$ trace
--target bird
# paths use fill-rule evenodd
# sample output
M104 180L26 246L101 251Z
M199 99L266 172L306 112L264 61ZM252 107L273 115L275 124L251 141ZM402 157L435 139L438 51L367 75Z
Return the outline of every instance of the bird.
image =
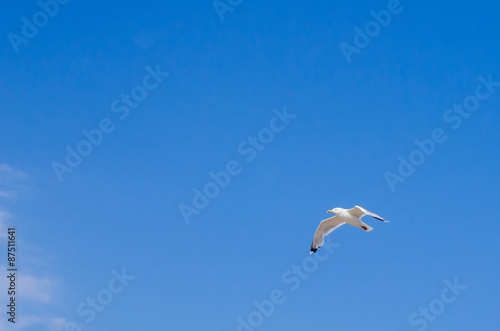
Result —
M346 223L362 229L367 232L369 232L374 229L360 220L361 218L367 215L384 222L389 222L381 217L359 206L356 206L351 209L335 208L326 212L336 214L335 216L326 219L322 221L315 232L313 241L311 246L310 253L311 254L315 253L324 243L324 238L329 234L342 225Z

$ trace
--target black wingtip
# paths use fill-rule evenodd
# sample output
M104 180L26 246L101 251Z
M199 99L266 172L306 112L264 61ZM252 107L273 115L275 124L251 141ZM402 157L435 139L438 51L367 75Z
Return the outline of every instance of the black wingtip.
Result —
M316 252L318 248L315 248L311 247L310 254L312 254Z

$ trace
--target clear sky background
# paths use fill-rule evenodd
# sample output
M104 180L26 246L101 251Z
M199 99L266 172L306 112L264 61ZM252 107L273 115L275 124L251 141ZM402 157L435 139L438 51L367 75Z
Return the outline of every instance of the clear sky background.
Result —
M500 82L499 4L493 2L409 0L401 1L401 11L348 63L339 45L343 42L354 45L355 27L364 28L373 18L369 12L387 9L387 1L244 1L219 17L211 1L104 2L74 0L61 6L56 14L15 52L7 34L22 34L23 16L31 21L40 8L36 1L6 2L1 14L0 111L0 200L2 241L0 256L5 256L5 228L16 225L18 240L18 329L63 331L76 322L84 330L237 330L239 316L246 321L256 308L253 302L269 300L272 290L282 291L286 299L253 330L497 330L499 305L498 266L500 135L500 86L495 88L457 129L443 118L448 109L474 95L480 76ZM281 279L294 265L310 264L309 250L314 232L329 208L360 205L388 219L390 224L364 218L374 229L370 234L347 225L330 235L339 246L296 286ZM236 160L242 171L186 225L178 204L193 205L193 190L213 181L208 173L222 171L230 160ZM61 183L52 168L53 162L65 163L67 145L76 150L85 130L96 129L103 118L111 120L114 128L71 173L63 173ZM434 129L441 128L448 138L407 177L390 187L383 173L398 174L399 157L407 158L417 147L413 140L430 138ZM260 132L283 107L296 117L249 163L237 147ZM170 73L123 119L111 109L113 102L143 82L148 67ZM134 277L89 324L76 307L102 292L123 268ZM444 280L455 281L467 288L429 324L410 325L409 316L433 302L439 311ZM0 289L2 331L13 327L6 321L7 285L4 279ZM324 247L317 254L329 255Z

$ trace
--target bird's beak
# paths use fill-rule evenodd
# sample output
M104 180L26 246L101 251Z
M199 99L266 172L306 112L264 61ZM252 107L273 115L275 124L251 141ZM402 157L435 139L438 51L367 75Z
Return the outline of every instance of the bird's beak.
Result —
M333 213L333 210L328 210L327 213Z

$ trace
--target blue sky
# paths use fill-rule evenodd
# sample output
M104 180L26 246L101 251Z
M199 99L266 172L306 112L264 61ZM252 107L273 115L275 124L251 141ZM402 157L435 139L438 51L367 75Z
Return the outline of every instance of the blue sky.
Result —
M58 7L48 7L54 16L43 14L37 1L10 2L2 13L0 79L0 200L1 250L5 250L5 228L15 226L18 234L19 298L17 329L29 330L293 330L494 330L498 328L497 237L500 227L495 210L499 192L500 86L498 3L409 1L263 2L221 0L217 5L228 10L219 15L212 1L166 1L106 3L62 0ZM314 230L330 208L360 205L390 220L387 225L372 218L365 221L375 228L370 234L345 225L330 235L333 250L319 249L320 262L308 256ZM364 30L381 10L395 9L389 22L367 37L356 37L355 27ZM194 190L204 191L207 185L216 191L203 209L193 206ZM212 173L227 172L228 163L234 172L222 187L214 188ZM343 42L356 48L356 38L371 39L347 59L340 46ZM254 306L275 298L274 311L266 316ZM91 313L86 298L99 298L107 303ZM291 270L305 264L311 270L301 278ZM397 169L412 157L415 164L405 172ZM14 329L2 311L1 329ZM0 290L3 307L7 299L5 279ZM456 281L462 286L457 295L447 285ZM73 166L66 161L67 154L80 152L87 155L73 156ZM187 222L179 207L192 208ZM414 141L427 141L427 155ZM440 132L441 142L430 142L436 129ZM38 19L37 33L26 26ZM94 132L92 143L81 131ZM419 309L430 309L432 315L423 316ZM453 111L465 102L469 110Z

